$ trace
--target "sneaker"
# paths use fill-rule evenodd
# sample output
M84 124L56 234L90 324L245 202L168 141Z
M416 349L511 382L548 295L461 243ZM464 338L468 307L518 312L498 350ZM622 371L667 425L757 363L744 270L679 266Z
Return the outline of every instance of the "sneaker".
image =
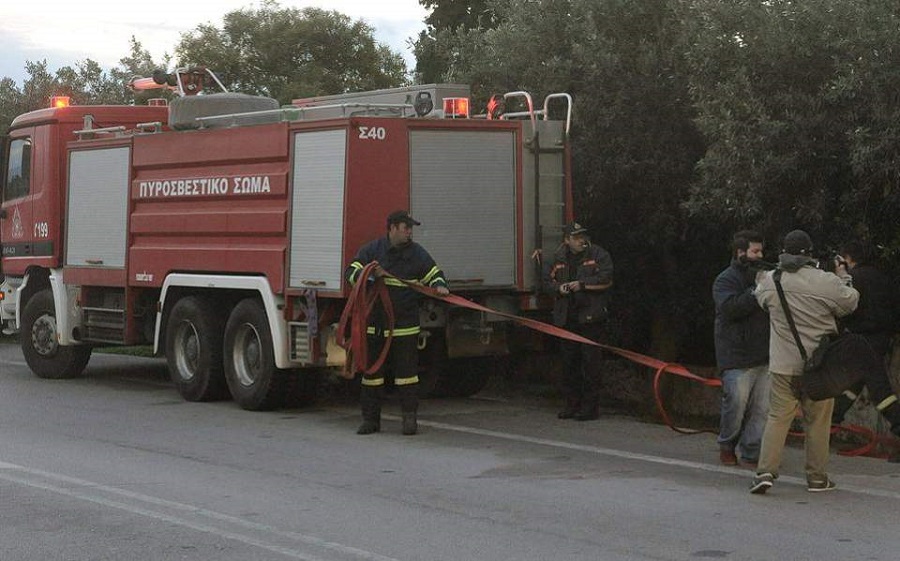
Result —
M731 466L735 466L738 464L738 460L734 451L735 450L723 448L720 451L720 463L724 465Z
M765 494L768 489L772 487L775 477L772 473L763 473L757 474L752 481L750 488L750 492L753 494Z
M753 459L741 458L741 463L744 463L743 464L754 468L758 466L758 459Z
M827 478L823 481L808 481L808 492L822 492L831 491L835 489L836 485L833 481Z

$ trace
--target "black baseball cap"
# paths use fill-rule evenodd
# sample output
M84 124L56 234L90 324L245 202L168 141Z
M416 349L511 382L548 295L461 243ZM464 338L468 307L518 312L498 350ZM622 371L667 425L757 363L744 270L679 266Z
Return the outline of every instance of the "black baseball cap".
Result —
M403 222L410 226L416 225L417 226L421 224L420 222L411 217L408 211L404 210L397 210L390 213L387 218L387 226Z
M587 229L577 222L573 222L568 224L563 227L563 234L566 236L570 236L584 233L588 231Z
M799 229L789 232L785 237L783 247L785 253L793 255L809 255L809 254L813 248L813 244L809 235L804 231Z

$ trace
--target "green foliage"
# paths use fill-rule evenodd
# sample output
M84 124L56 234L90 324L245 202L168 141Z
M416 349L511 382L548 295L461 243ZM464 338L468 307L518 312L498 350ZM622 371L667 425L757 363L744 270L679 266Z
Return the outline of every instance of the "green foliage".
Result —
M417 61L415 71L418 83L434 83L444 81L454 53L445 49L448 35L458 31L463 32L474 29L490 29L496 27L498 20L489 0L419 0L420 4L431 12L425 21L427 30L421 31L419 37L414 43L414 51Z
M539 106L546 94L563 91L571 93L575 101L572 137L576 218L589 224L596 240L610 250L616 262L616 302L619 342L632 347L645 346L656 323L667 322L668 313L697 322L698 301L708 297L708 289L684 291L693 279L710 273L705 261L694 259L692 240L708 233L689 224L680 206L694 179L694 166L706 147L695 125L684 62L680 3L654 0L609 1L589 0L500 0L489 3L499 22L495 28L444 31L435 35L450 63L444 79L472 84L477 97L483 101L488 94L516 90L530 90Z
M74 67L66 65L51 74L46 61L26 61L25 68L28 76L20 89L11 78L0 79L0 134L5 133L15 117L30 111L47 107L52 96L69 96L73 104L82 105L144 103L148 97L160 97L160 92L131 92L125 86L132 76L149 76L154 68L165 67L168 63L168 58L159 63L154 62L148 53L136 39L131 38L131 55L121 59L118 67L106 73L98 63L90 59L77 62Z
M281 8L276 2L266 1L256 10L249 8L230 12L224 16L222 29L209 25L198 26L195 31L184 34L176 50L180 66L202 65L210 68L233 90L272 97L287 105L293 98L395 87L405 84L406 67L401 55L376 42L373 37L373 29L361 20L354 21L339 12L310 8L301 9Z
M734 0L495 0L487 3L496 25L436 30L429 48L448 61L442 79L471 83L482 100L486 93L525 89L539 95L566 90L576 98L573 140L575 216L590 225L599 241L612 251L617 267L616 305L622 342L648 342L659 329L679 332L668 359L710 359L712 306L708 291L714 276L729 262L728 241L735 230L752 226L766 234L772 260L784 233L797 227L808 229L819 247L830 248L854 236L876 242L894 275L900 270L900 120L900 52L895 46L900 20L900 5L886 0Z
M897 254L898 173L900 169L900 109L896 92L900 82L900 55L894 46L900 15L900 6L893 2L861 0L823 0L720 3L712 0L694 1L685 30L689 45L691 94L698 112L697 123L710 144L698 167L698 177L685 208L696 218L756 223L774 239L793 227L807 228L821 246L833 246L850 237L862 236L884 244L888 253Z

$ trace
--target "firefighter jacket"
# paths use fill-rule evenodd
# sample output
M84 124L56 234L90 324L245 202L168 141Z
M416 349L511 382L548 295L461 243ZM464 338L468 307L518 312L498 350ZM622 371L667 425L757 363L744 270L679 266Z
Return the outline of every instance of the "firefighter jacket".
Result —
M373 261L377 261L384 270L397 278L384 277L394 310L395 322L393 333L386 333L386 317L379 307L373 310L368 330L368 334L378 334L398 336L416 335L420 332L419 319L419 305L422 295L403 283L399 279L432 287L447 286L443 273L426 250L420 245L412 241L401 246L393 247L387 236L366 243L359 251L346 270L345 276L350 284L355 285L363 268ZM374 277L365 281L374 283Z
M784 271L780 280L800 338L808 357L816 349L823 335L838 333L836 318L847 316L857 308L859 293L850 286L851 278L849 274L841 276L815 268L815 260L802 255L781 254L779 258L779 268ZM774 271L767 271L756 286L755 296L760 305L770 313L770 353L769 370L773 373L791 376L802 374L804 363L783 310L773 278Z
M554 254L553 259L544 272L544 286L546 291L555 295L553 314L553 323L558 326L575 323L583 324L603 321L607 318L609 298L607 290L590 290L583 287L610 284L613 277L613 265L611 257L607 251L597 245L590 245L581 253L574 253L563 243ZM582 290L566 294L560 294L560 285L576 280L582 284Z

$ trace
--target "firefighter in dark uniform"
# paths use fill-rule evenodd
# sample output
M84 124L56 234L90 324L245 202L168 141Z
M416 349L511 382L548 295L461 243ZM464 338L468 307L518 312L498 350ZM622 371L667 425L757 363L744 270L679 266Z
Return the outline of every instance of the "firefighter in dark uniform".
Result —
M370 354L376 356L380 353L387 337L392 337L388 355L383 366L377 373L364 376L361 383L360 403L363 421L356 434L371 434L380 431L381 405L385 383L384 372L390 368L400 396L403 435L415 435L417 430L418 386L418 367L419 303L422 295L398 280L403 279L434 288L441 296L450 293L443 274L427 251L420 245L412 241L412 227L421 223L412 218L407 211L399 210L387 216L387 236L366 243L358 252L345 273L350 284L367 281L359 278L362 269L371 262L378 261L374 274L384 279L394 311L395 323L392 331L387 330L385 314L379 307L374 310L367 329Z
M576 222L563 227L564 240L553 256L553 260L545 270L544 287L556 297L553 312L554 324L596 342L603 334L607 316L608 290L612 285L613 265L609 252L597 245L592 245L586 235L587 230ZM602 354L600 348L572 341L561 339L560 343L563 361L562 392L567 404L558 415L559 419L593 420L599 417L599 370Z

